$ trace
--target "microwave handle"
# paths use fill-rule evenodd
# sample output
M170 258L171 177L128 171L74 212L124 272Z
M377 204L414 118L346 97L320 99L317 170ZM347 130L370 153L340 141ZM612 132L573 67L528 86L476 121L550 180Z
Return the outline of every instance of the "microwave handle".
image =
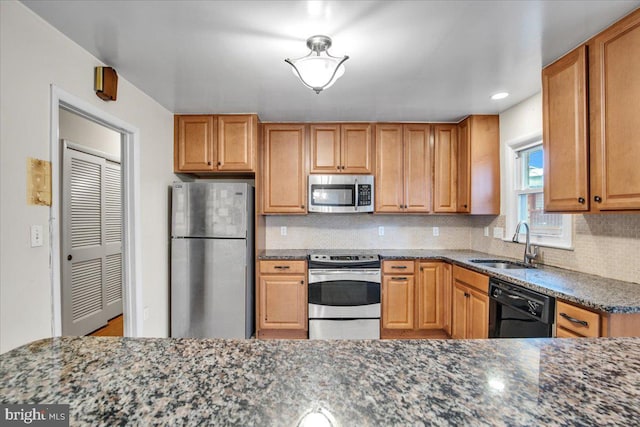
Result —
M358 181L356 177L355 182L355 203L354 210L357 211L358 211L359 201L359 194Z

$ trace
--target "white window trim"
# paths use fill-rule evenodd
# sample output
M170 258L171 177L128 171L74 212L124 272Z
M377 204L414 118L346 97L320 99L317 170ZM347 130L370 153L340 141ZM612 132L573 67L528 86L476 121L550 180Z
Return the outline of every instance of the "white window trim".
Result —
M506 229L503 237L503 241L512 242L513 234L518 223L518 204L515 196L516 190L516 183L514 177L518 167L518 163L516 157L516 153L522 150L538 145L542 138L542 132L540 131L506 142L504 161L505 171L505 199ZM573 250L574 232L574 224L572 215L565 215L565 221L571 222L567 226L570 231L569 243L562 242L558 242L557 238L541 236L531 236L531 243L538 246L555 248L569 250ZM526 235L521 232L519 241L523 243L525 242Z

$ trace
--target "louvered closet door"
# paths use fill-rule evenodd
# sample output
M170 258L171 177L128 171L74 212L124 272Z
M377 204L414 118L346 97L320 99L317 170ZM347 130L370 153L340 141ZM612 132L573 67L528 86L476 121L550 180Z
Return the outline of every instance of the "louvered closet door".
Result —
M120 165L108 161L100 157L65 148L64 155L63 184L63 262L62 293L63 335L85 335L106 324L109 319L122 313L122 258L121 251L122 229L122 215Z

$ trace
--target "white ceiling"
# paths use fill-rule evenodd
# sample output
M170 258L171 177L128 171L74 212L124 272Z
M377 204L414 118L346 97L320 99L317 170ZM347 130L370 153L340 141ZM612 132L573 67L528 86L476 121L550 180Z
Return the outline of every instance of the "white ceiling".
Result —
M264 121L455 121L470 113L483 114L500 112L539 91L541 67L551 62L640 5L640 0L572 1L162 1L89 1L29 0L23 2L47 21L171 111L177 113L226 113L257 112ZM313 34L325 34L333 38L332 55L349 55L344 76L332 87L318 95L302 86L283 59L307 54L305 39ZM490 94L506 90L512 95L501 101L490 101Z

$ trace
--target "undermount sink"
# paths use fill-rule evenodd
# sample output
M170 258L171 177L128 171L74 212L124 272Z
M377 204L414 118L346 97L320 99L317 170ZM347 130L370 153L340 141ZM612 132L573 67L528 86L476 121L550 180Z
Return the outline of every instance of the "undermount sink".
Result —
M499 269L521 269L534 268L534 266L528 266L523 263L513 261L501 260L494 260L474 259L469 262L480 264L489 267Z

